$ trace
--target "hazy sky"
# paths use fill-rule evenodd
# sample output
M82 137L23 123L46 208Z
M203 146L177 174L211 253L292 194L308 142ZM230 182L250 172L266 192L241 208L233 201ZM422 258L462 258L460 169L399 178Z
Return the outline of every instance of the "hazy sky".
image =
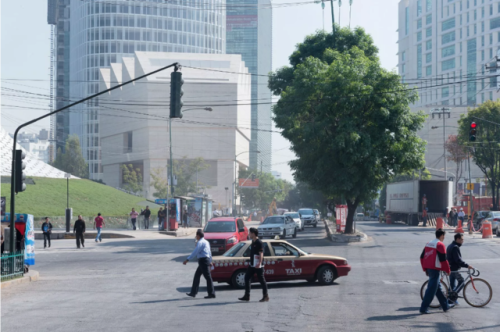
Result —
M36 108L48 108L48 102L35 99L29 102L17 100L13 93L4 88L23 90L34 93L49 94L50 27L47 23L47 0L1 0L1 65L2 91L1 126L9 132L13 132L16 126L34 117L42 115L45 111L35 110L15 109L12 105ZM323 28L323 16L325 29L331 31L331 14L330 3L326 3L324 15L320 4L310 4L276 8L273 12L273 69L288 65L288 56L295 50L295 45L303 40L305 36ZM382 65L387 69L395 69L397 64L397 5L400 0L353 0L351 19L351 27L360 26L370 33L379 49ZM292 181L293 177L286 162L294 159L293 153L288 150L289 142L278 134L273 134L273 150L272 169L281 172L283 178ZM334 1L335 20L340 22L343 27L349 25L349 0L343 0L339 13L338 1ZM26 131L38 132L42 128L49 128L48 120L28 127ZM280 0L272 3L305 2L300 0Z

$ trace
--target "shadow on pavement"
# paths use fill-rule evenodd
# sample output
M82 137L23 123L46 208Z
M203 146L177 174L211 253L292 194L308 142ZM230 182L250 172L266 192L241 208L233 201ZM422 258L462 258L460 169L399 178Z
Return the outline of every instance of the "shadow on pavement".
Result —
M365 320L369 321L390 321L403 320L415 317L420 316L420 312L419 314L417 309L417 312L413 314L397 315L392 315L376 316L370 317Z
M247 302L238 301L236 298L235 301L227 302L209 302L197 304L181 306L179 307L195 307L214 306L233 305L239 303L249 303ZM213 301L213 299L206 299L206 301Z
M191 299L188 297L185 298L173 299L160 300L137 302L129 302L132 304L148 304L157 303L170 302L183 301Z
M327 286L323 286L316 282L315 283L303 282L267 282L268 289L270 290L274 289L289 288L317 287L329 287ZM242 289L238 289L226 284L220 283L221 284L214 283L214 287L216 291L232 291L236 290L241 291L245 291ZM177 291L181 293L186 293L191 291L191 287L178 287ZM258 282L253 282L251 289L256 291L262 289ZM200 287L199 290L200 293L207 292L206 287ZM335 281L331 286L337 286L340 284Z

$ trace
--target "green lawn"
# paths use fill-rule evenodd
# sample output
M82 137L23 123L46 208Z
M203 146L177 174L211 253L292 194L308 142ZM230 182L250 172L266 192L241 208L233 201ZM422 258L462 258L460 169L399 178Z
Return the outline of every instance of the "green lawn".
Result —
M69 181L69 205L73 210L73 217L81 214L84 216L94 216L99 212L104 216L108 217L127 216L133 206L138 211L148 205L155 216L159 206L147 201L143 198L128 194L114 188L88 180L79 180L73 179ZM37 218L44 216L65 216L67 192L67 179L33 178L35 185L27 184L27 190L16 195L16 212L32 214ZM6 209L8 213L10 209L10 184L2 183L1 188L1 195L7 198Z

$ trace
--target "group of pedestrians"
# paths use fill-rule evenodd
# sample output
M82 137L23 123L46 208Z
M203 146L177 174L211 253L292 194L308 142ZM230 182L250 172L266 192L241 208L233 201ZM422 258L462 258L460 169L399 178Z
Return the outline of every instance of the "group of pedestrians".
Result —
M145 209L139 213L133 208L129 215L131 219L133 230L137 230L137 219L140 215L144 217L144 229L149 229L151 211L147 205ZM160 217L160 212L158 212L158 217ZM162 208L160 208L161 212Z
M420 259L423 270L429 278L426 291L420 309L420 314L429 314L429 307L435 296L438 298L442 309L445 313L456 305L458 305L458 301L454 302L446 298L441 287L440 276L442 271L450 277L450 289L455 290L464 280L459 271L461 267L472 269L472 266L464 262L461 255L460 248L464 241L463 233L455 233L454 240L447 248L443 242L446 234L445 230L439 229L435 232L435 239L427 243L421 254Z
M75 235L77 248L84 247L85 239L84 235L86 231L86 224L83 219L82 215L78 215L78 219L74 222L73 232ZM41 229L43 233L44 239L44 249L51 246L51 236L53 227L50 222L49 217L45 217L45 222L42 224ZM97 217L94 219L93 228L97 230L97 234L94 242L102 242L102 236L101 232L103 227L105 227L104 219L100 213L98 213Z
M212 257L210 243L204 237L204 232L198 228L196 235L197 244L194 250L183 263L185 265L193 258L198 258L198 267L195 273L191 290L187 295L195 298L198 292L201 275L206 279L208 296L204 299L216 298L213 282L211 275L211 269L213 269ZM241 301L250 301L250 296L251 280L256 273L262 287L263 297L259 302L268 302L269 300L267 284L264 275L263 261L264 249L262 242L258 237L258 230L255 228L249 228L249 235L252 241L251 245L250 262L245 277L245 293L243 297L238 299Z

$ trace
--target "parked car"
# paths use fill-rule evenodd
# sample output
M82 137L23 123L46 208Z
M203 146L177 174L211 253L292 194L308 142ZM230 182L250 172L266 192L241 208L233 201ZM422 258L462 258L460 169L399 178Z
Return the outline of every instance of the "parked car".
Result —
M248 230L241 218L227 217L218 217L210 219L204 228L205 238L210 244L213 255L222 254L235 245L248 239Z
M362 213L357 213L356 215L356 219L357 221L361 221L364 219L365 215Z
M481 226L483 221L488 218L492 218L493 214L492 215L492 211L488 210L484 210L482 211L478 211L474 212L473 221L474 227L477 231Z
M299 209L298 212L304 224L305 225L309 225L315 227L317 227L317 224L318 222L314 213L313 209L307 208L301 208L303 209Z
M259 236L260 238L269 237L273 237L278 236L283 239L288 235L291 235L295 238L297 234L297 229L296 224L290 216L278 215L268 217L258 226Z
M304 230L304 225L300 216L298 213L299 212L288 212L284 213L285 216L289 216L293 219L296 224L297 230L302 231Z
M492 227L492 232L498 234L498 228L500 220L500 211L490 211L491 215L492 216L485 219L491 223Z
M347 276L351 269L351 267L345 258L337 256L321 254L311 254L285 241L279 240L263 240L264 252L264 272L266 280L270 282L296 280L302 279L312 282L318 281L322 285L331 285L336 278L343 276ZM229 250L223 256L213 257L214 268L211 272L213 281L221 283L225 282L236 288L245 288L245 275L249 262L251 240L238 244ZM256 275L251 282L258 282Z
M320 222L321 220L321 216L319 210L315 209L313 211L315 215L317 222Z

